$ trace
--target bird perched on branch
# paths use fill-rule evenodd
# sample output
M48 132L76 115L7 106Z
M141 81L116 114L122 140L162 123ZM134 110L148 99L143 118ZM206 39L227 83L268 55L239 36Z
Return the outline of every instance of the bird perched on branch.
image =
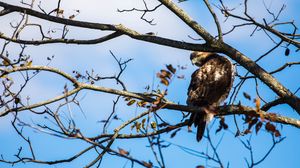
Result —
M212 120L213 116L216 114L217 108L227 97L231 89L233 83L234 77L234 67L230 60L224 57L212 52L193 52L190 57L193 64L199 67L192 75L190 84L188 89L188 93L187 104L191 106L198 107L203 112L199 113L192 113L190 117L188 125L190 127L193 123L197 128L197 141L201 140L204 133L205 129L207 123Z

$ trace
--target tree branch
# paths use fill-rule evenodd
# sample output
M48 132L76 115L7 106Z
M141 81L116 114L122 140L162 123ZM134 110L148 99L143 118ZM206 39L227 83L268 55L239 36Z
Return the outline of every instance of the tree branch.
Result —
M19 107L6 110L0 113L0 117L6 115L10 112L19 112L39 107L55 102L79 92L81 90L90 90L112 94L138 99L144 101L151 103L157 101L154 95L142 93L138 93L115 89L98 86L79 82L75 79L69 75L57 69L45 66L29 66L27 67L17 67L10 69L0 69L0 71L5 72L6 75L11 73L28 70L32 70L47 71L58 74L67 79L74 84L74 89L52 99L31 105L23 107ZM290 118L281 116L273 113L267 113L261 110L259 115L256 111L256 109L244 106L222 106L219 111L219 115L224 115L241 114L258 116L263 115L265 118L274 122L290 125L300 128L300 121L295 119ZM176 104L172 102L166 101L165 102L161 102L160 107L167 109L182 111L191 112L203 112L197 108L189 106Z
M61 18L54 16L49 15L39 12L35 11L31 9L12 5L5 3L0 1L0 6L9 9L13 12L18 12L26 14L46 20L51 21L57 23L73 26L77 27L107 31L113 31L117 33L119 33L123 35L126 35L134 39L145 41L157 44L162 45L168 46L181 49L190 50L215 51L215 49L205 44L197 44L184 42L165 38L157 36L149 35L145 34L141 34L122 25L117 25L98 23L86 22L82 21L78 21L67 19Z

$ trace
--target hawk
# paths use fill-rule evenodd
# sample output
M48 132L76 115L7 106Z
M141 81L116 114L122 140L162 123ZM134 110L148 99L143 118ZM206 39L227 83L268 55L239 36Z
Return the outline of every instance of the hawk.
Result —
M216 113L217 108L227 97L231 89L233 83L234 77L234 67L230 60L224 57L212 52L196 52L196 51L191 54L190 59L194 65L200 67L192 75L190 84L188 89L188 93L187 104L191 106L198 107L202 110L202 113L192 113L189 120L188 124L189 128L193 123L197 130L197 136L196 138L198 142L201 140L205 130L206 125L213 117Z

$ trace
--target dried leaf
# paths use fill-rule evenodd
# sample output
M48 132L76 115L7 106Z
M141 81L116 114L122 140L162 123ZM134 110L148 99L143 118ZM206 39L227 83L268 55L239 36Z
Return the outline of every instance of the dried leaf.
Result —
M120 154L125 156L129 155L129 152L123 149L118 147L119 153Z
M73 15L69 16L69 19L74 19L75 17L74 13Z
M136 125L136 124L132 124L130 128L131 128L132 131L135 127Z
M290 52L290 49L288 48L286 48L285 52L285 56L289 56Z
M140 101L136 104L140 107L146 107L144 106L148 103L144 101Z
M136 130L139 134L141 127L141 123L137 122L136 121L135 128L136 126Z
M167 67L167 69L174 74L176 73L176 69L170 64L165 66Z
M195 167L197 168L206 168L202 165L198 165L198 166Z
M130 106L136 102L137 101L133 99L131 100L126 104L129 106Z
M260 105L261 101L260 103L260 98L257 97L255 100L256 110L258 113L260 110Z
M156 34L153 32L150 32L146 33L146 35L154 36Z
M265 127L265 129L269 132L270 132L274 133L276 130L276 129L275 125L269 122L268 122Z
M0 79L1 78L3 78L3 79L7 78L7 75L1 75Z
M251 133L251 130L247 129L243 132L245 135Z
M8 61L4 60L3 59L2 64L5 66L9 66L10 64Z
M258 119L258 118L255 117L255 118L249 121L248 124L248 129L250 130L252 127L253 126L257 123Z
M262 126L262 122L258 122L255 127L256 133L257 134L261 128Z
M167 86L169 85L169 81L167 79L163 78L161 78L161 83Z
M142 161L143 165L148 168L152 168L153 166L151 162L148 162Z
M109 120L101 120L97 122L104 123L105 123Z
M219 125L219 126L215 133L217 133L221 131L222 129L221 125Z
M27 68L28 67L32 66L32 60L31 60L27 62L26 63Z
M145 129L145 124L146 120L145 117L142 121L142 128Z
M130 97L126 97L125 100L126 101L128 101L132 99Z
M157 123L155 122L151 122L151 127L152 129L156 129L157 127Z
M225 122L225 118L223 116L220 121L220 125L221 125L223 129L228 129L228 126Z
M176 135L177 131L174 131L170 136L170 138L174 138Z
M63 14L64 12L64 10L63 9L59 9L57 12L57 14Z
M172 75L169 71L163 70L161 70L161 74L162 78L166 78L171 79Z
M117 115L114 115L113 119L115 120L119 120L120 118L119 119Z
M243 95L246 99L251 100L251 97L248 93L244 92L243 91Z
M223 129L226 129L224 130L228 129L228 125L225 123L225 119L226 118L222 117L219 122L219 126L215 133L217 133Z
M170 135L170 138L174 138L176 136L177 132L181 130L180 128L176 130Z
M16 105L17 104L20 103L20 98L16 97L14 101Z
M277 129L275 132L275 137L280 137L281 135L281 134Z

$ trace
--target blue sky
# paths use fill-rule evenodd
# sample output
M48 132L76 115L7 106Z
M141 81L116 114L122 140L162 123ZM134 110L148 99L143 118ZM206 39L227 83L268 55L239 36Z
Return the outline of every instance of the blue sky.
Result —
M169 100L185 104L187 87L190 79L190 75L196 68L191 65L189 61L190 51L186 51L133 40L124 36L102 44L84 46L55 44L38 46L31 46L25 51L32 57L34 65L45 65L49 56L55 56L50 65L70 73L74 70L81 72L93 70L102 75L115 75L118 71L118 67L108 50L110 50L118 57L124 59L133 58L122 77L123 81L127 84L127 89L134 92L145 92L145 86L152 84L156 88L160 81L153 76L167 64L182 65L188 68L179 73L185 75L185 80L174 80L169 87ZM134 7L141 7L143 1L133 0L121 1L113 0L108 3L103 1L91 0L87 1L79 0L75 3L71 0L64 0L62 4L66 14L72 15L77 8L82 12L75 19L96 22L117 24L121 23L141 33L153 32L160 36L194 42L188 36L197 37L195 33L165 8L161 8L154 13L149 13L146 18L155 19L156 26L151 26L139 19L141 14L136 12L128 13L117 13L116 9L126 9ZM94 135L103 129L97 121L107 118L111 111L112 103L116 96L100 93L83 91L78 95L82 99L81 105L86 117L82 113L76 106L72 106L72 112L79 128L87 135ZM194 167L201 164L205 165L210 163L198 157L190 155L178 148L176 144L200 151L205 151L208 145L207 141L196 142L194 133L188 133L185 126L172 140L169 133L162 135L162 139L174 144L163 150L167 167ZM28 129L24 129L25 133L33 142L38 159L54 160L70 156L87 147L87 143L76 140L66 140L50 136L46 134ZM225 117L230 130L215 134L218 120L210 125L211 133L215 144L223 137L219 150L222 160L226 164L230 161L230 168L246 167L244 157L249 158L249 154L242 146L238 139L231 133L236 131L232 117ZM283 126L282 135L287 137L271 154L259 167L300 167L300 162L295 153L300 150L298 143L300 137L300 130L290 126ZM261 31L250 37L253 27L246 27L237 30L232 34L224 37L225 41L251 58L255 59L275 45ZM61 78L49 73L42 73L30 82L30 87L25 88L22 99L29 96L32 103L50 98L61 93L66 82ZM11 115L0 118L0 153L6 158L14 159L14 155L20 145L28 146L15 134L10 124ZM178 5L211 33L215 35L216 31L213 20L202 2L203 1L191 0ZM113 150L120 147L130 151L130 155L140 160L155 160L148 146L147 138L136 140L118 140L112 145ZM290 57L284 56L284 48L278 48L268 57L258 63L267 70L274 70L286 62L297 61L299 55L292 47ZM296 0L288 0L284 1L276 0L267 0L266 4L271 5L271 9L278 11L284 2L287 6L280 18L284 21L293 19L299 25L298 9L300 2ZM293 67L276 75L278 80L293 91L299 87L300 80L297 76L300 67ZM252 134L255 157L260 158L268 149L271 144L270 134L262 130L258 135ZM90 152L72 163L50 166L45 165L17 164L16 168L31 167L82 167L98 155L94 152ZM117 107L117 114L125 121L145 110L126 106L124 102L120 102ZM253 102L245 99L242 95L243 91L256 98L255 85L254 80L249 80L242 88L237 100L248 106L254 106ZM102 32L71 28L69 37L82 39L98 37ZM250 13L259 20L266 15L261 0L250 1ZM105 155L102 167L122 167L128 161L111 155ZM173 124L180 122L181 112L166 110L162 110L158 113L167 121ZM21 112L19 116L27 122L42 123L46 121L43 117L33 115L28 112ZM287 105L272 108L272 112L277 112L283 115L298 118L300 117L292 110ZM265 99L270 101L277 96L259 81L259 90ZM0 19L1 24L6 25L0 31L10 33L8 23L17 19L19 15L13 14ZM228 30L238 21L231 19L224 23L224 19L217 10L223 30ZM106 81L99 81L97 85L122 89L113 82ZM29 39L38 35L28 28L21 37ZM9 50L11 55L17 54L19 49L17 44L9 44ZM55 3L42 1L44 7L50 9L55 7ZM63 26L52 23L45 23L46 29ZM225 1L225 3L234 7L238 6L239 1ZM117 121L111 125L110 130L120 125L122 121ZM15 83L22 83L21 78L15 75ZM4 2L18 5L17 1L8 0ZM30 22L40 22L39 19L31 18ZM243 68L237 70L242 74L246 72ZM0 163L0 167L11 167L11 166ZM239 121L241 128L247 127ZM154 5L153 1L149 1L149 6ZM62 109L62 113L66 113L68 109ZM248 139L248 135L240 139ZM129 161L125 167L130 167ZM53 33L52 37L59 36ZM128 128L126 132L132 132Z

